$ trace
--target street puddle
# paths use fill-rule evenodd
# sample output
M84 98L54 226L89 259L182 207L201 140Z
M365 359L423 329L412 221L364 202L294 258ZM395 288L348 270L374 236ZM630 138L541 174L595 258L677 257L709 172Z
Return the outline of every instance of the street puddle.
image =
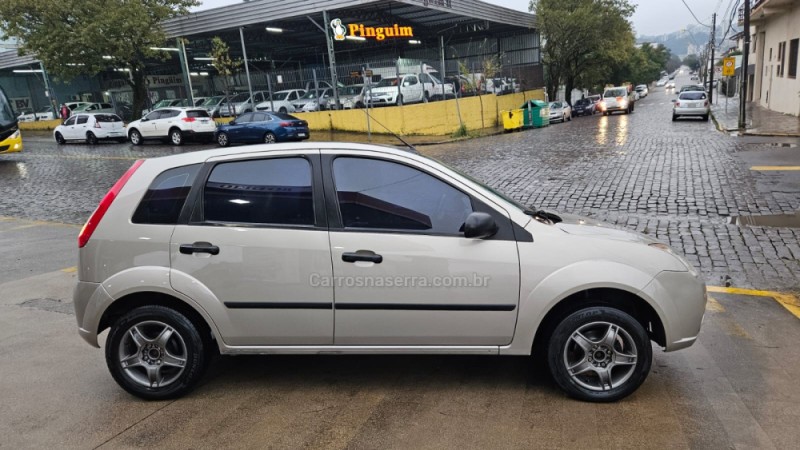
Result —
M740 226L763 227L794 228L800 228L800 210L794 214L766 215L755 215L731 216L727 223Z

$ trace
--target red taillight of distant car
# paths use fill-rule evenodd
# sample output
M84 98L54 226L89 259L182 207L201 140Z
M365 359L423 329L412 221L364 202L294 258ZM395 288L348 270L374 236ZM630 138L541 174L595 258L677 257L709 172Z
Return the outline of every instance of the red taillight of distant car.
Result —
M710 104L709 103L707 99L704 103L704 107L705 105L706 107Z

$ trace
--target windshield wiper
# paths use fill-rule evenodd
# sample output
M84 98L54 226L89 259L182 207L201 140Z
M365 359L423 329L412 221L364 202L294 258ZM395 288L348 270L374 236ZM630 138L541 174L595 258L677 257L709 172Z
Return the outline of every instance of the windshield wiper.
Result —
M540 221L553 223L558 223L563 221L561 217L555 214L542 210L528 207L524 211L524 213Z

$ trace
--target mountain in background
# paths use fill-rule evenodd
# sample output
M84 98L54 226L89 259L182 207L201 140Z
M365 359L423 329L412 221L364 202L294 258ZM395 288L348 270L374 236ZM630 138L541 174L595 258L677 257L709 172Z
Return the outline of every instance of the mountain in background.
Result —
M683 58L689 54L700 54L707 43L711 32L708 28L698 25L688 25L685 29L666 34L649 36L643 35L637 37L636 42L641 43L650 42L648 43L662 44L671 51L671 53ZM736 44L728 39L737 33L739 29L734 25L729 31L718 23L716 40L718 45L718 51L724 51ZM725 36L725 31L729 32ZM722 40L724 36L725 41Z

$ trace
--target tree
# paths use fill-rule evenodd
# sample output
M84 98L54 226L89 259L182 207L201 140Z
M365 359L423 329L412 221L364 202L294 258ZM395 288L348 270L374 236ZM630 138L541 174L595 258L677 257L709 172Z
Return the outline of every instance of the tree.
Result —
M627 0L539 0L530 2L530 9L536 13L539 26L544 42L543 59L548 75L548 94L553 95L558 86L563 83L566 89L567 97L578 83L585 85L599 83L610 73L612 66L630 57L634 39L629 19L635 9Z
M212 45L210 55L213 60L212 64L222 78L225 97L225 103L228 107L229 111L229 115L233 116L235 112L231 110L232 106L229 100L230 82L230 77L234 75L243 62L242 60L235 60L231 59L229 51L229 46L220 38L216 36L212 39Z
M54 77L69 80L78 75L91 76L111 68L124 70L131 76L126 80L133 92L133 117L139 117L146 99L146 60L162 60L168 58L169 54L152 48L165 47L166 36L161 27L161 22L187 13L189 8L198 4L198 0L105 0L101 1L71 0L1 0L0 5L0 35L18 38L20 43L19 54L34 54Z
M689 54L691 55L688 55L683 59L682 64L687 66L692 70L697 70L699 69L701 64L699 59L697 55L693 54Z

